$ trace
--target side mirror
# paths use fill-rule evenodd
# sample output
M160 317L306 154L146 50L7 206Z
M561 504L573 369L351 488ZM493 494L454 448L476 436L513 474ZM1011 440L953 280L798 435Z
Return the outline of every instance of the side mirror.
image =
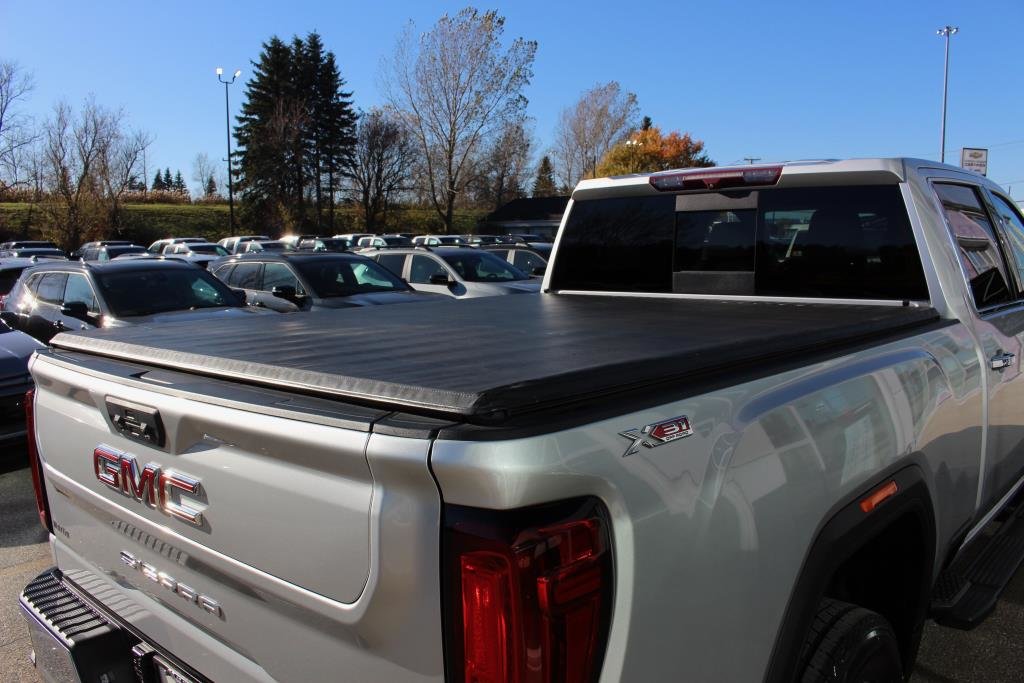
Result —
M271 291L271 294L276 297L287 299L292 299L296 298L296 290L294 286L286 285L281 286L274 286Z
M546 271L546 266L539 266L532 269L531 274L535 276L541 276L545 275Z
M445 273L435 273L430 276L429 280L429 284L435 285L439 285L448 286L451 282L448 275Z
M244 306L247 302L247 295L244 289L232 289L231 291L238 297Z
M60 310L62 315L75 318L81 320L87 320L89 311L88 306L83 302L75 301L63 304Z

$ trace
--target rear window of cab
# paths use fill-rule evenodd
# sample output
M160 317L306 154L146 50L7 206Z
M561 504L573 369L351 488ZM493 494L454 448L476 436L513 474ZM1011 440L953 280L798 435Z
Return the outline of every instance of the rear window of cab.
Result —
M610 198L575 201L563 231L551 284L554 289L690 294L897 300L928 300L928 292L920 258L899 187L895 185L792 188Z

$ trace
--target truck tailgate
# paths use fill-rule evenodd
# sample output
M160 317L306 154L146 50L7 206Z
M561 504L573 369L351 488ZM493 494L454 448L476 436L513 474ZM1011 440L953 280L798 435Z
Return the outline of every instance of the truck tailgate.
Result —
M274 652L292 647L279 636L313 627L339 659L338 637L351 644L382 627L367 618L380 577L381 532L377 522L388 495L373 475L367 457L371 426L384 413L271 391L252 389L129 364L50 353L34 359L36 437L45 472L58 556L68 558L66 574L75 579L75 567L111 581L173 613L143 627L156 638L176 638L167 627L175 620L199 626L206 635L263 668L273 677L322 676L330 656L309 663L305 655ZM425 515L416 523L437 530L437 493L426 469L426 440L418 440L416 458L423 473ZM433 583L416 588L438 608L436 569L418 577ZM174 648L201 671L205 653L177 643ZM141 423L163 439L139 435ZM436 558L436 538L429 539ZM414 600L403 609L418 609Z

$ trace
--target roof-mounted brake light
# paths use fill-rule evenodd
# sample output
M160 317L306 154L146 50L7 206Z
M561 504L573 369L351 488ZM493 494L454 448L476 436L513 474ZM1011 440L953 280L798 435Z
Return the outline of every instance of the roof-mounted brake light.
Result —
M714 169L685 171L674 173L652 175L649 179L650 184L658 191L718 190L742 187L772 185L777 184L782 172L782 165L764 166L736 169Z

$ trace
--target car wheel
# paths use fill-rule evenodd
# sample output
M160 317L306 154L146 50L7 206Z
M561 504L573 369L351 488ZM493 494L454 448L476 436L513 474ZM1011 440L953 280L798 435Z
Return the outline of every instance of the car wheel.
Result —
M879 614L852 604L826 598L821 603L805 644L806 664L801 679L802 683L896 683L904 680L901 658L896 635L888 621Z

